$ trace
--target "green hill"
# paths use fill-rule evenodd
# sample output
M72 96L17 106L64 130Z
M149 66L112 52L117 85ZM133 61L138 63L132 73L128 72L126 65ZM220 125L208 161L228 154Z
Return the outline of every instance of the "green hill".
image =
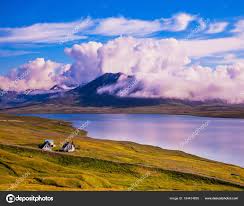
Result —
M0 190L192 190L244 190L244 169L240 167L209 160L192 155L179 151L167 150L151 146L138 144L131 142L126 142L95 139L88 137L85 131L80 131L78 135L73 138L76 148L74 153L63 153L58 151L60 144L71 134L76 131L69 123L56 120L51 120L34 117L20 117L1 114L0 117ZM39 149L38 145L46 139L54 139L56 146L53 152L45 152Z

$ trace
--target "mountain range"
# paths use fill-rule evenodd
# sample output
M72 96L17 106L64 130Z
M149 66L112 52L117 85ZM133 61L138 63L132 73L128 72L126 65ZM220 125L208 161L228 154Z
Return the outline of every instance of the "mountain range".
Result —
M158 98L141 97L131 96L130 94L141 91L143 86L141 82L137 82L135 77L126 75L122 73L106 73L102 75L84 85L73 88L62 85L56 85L48 90L29 90L19 93L15 91L3 92L0 98L0 106L1 110L7 111L15 109L21 110L23 108L27 108L38 107L42 108L48 105L50 111L52 109L52 105L60 105L60 107L69 107L69 111L73 113L73 108L78 108L80 107L85 108L92 107L99 111L103 108L110 108L114 109L119 108L126 111L131 110L134 108L143 108L146 110L139 110L148 113L153 108L154 113L164 113L164 109L167 105L167 109L173 107L174 113L178 114L186 113L192 109L198 108L198 112L211 111L228 113L227 116L234 111L235 115L240 114L244 116L244 104L231 105L219 99L204 101L196 101L158 97ZM222 116L226 115L219 115Z

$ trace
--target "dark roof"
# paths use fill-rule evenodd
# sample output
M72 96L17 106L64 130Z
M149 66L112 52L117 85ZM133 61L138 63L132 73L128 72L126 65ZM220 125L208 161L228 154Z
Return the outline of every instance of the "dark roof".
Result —
M50 142L45 142L41 145L40 146L41 150L44 146L52 147L51 146Z
M62 150L66 149L65 148L69 150L73 147L71 146L76 146L72 143L74 142L70 143L72 142L68 142L64 143L64 145L62 146Z

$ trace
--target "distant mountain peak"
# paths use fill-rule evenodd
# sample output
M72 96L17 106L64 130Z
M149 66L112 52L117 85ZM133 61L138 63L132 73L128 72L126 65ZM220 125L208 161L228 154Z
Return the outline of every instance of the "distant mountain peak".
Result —
M58 85L54 85L54 86L49 89L52 90L64 90L64 88L62 86Z
M120 72L118 73L105 73L102 75L84 85L82 85L78 87L73 90L70 91L73 92L77 92L84 93L89 95L97 93L97 89L99 89L101 87L108 86L114 84L118 81L121 76L126 75Z

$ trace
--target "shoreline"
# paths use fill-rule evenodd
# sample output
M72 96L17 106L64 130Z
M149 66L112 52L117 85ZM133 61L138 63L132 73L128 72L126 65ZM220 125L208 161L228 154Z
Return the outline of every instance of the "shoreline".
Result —
M195 106L196 107L181 105L167 105L151 106L119 108L111 107L87 107L73 106L50 104L46 104L42 105L36 104L38 105L27 106L14 108L10 108L0 109L0 113L13 114L29 114L33 113L40 114L55 114L59 113L68 114L154 114L177 115L185 115L201 117L222 118L244 119L244 107L242 106L215 105L211 106L207 105Z
M89 136L89 132L85 128L81 130L88 132L87 133L88 137L95 140L105 141L126 142L130 143L135 144L152 147L159 148L163 150L173 151L177 151L194 156L200 158L218 163L221 163L229 165L237 166L243 168L244 168L244 166L243 166L239 164L235 164L227 161L223 161L221 160L208 158L203 156L182 150L177 149L165 148L163 146L150 144L132 140L128 140L108 138L101 138ZM38 112L36 116L35 114L30 115L26 114L26 115L17 114L17 116L28 117L36 117L38 118L51 120L62 121L66 123L71 125L71 127L75 130L79 129L79 127L74 125L74 122L67 120L57 118L53 118L45 117L38 116ZM177 116L197 117L199 118L199 116L185 115L177 115L159 114L154 114L157 115ZM53 114L68 115L68 113L46 113L43 115L48 114ZM203 117L201 116L200 118L212 118L225 119L229 119L229 118L209 117ZM94 115L99 114L101 113L93 113L90 115ZM129 115L136 115L138 114L132 113L128 114ZM155 115L153 114L140 114L143 115ZM84 113L80 114L75 113L75 114L80 115L81 115ZM233 118L234 120L238 120L237 118ZM39 113L42 114L44 113Z
M20 185L20 188L33 190L49 190L52 188L56 190L87 190L92 190L95 188L103 190L109 189L126 190L136 181L138 176L142 176L148 172L155 171L149 179L141 184L140 190L213 190L233 190L244 189L244 168L237 165L230 164L208 159L177 150L169 150L154 146L142 144L134 142L99 139L89 137L85 131L81 130L74 140L77 149L72 153L65 153L53 151L47 152L40 150L37 145L47 137L51 137L57 144L73 132L75 128L69 121L55 120L45 118L29 116L20 116L0 114L0 119L9 120L21 120L21 122L17 121L3 121L0 125L0 155L2 155L2 161L6 163L6 168L10 168L6 181L10 183L0 184L0 190L7 187L12 184L11 179L13 179L13 171L21 176L22 171L28 170L32 174L27 177L29 185ZM89 176L92 176L95 181L90 182ZM44 162L50 166L46 167L42 166ZM76 188L76 185L82 185L82 188ZM0 169L0 176L5 171ZM119 179L119 182L114 182L114 178ZM13 138L5 138L10 135ZM71 171L75 175L69 175ZM7 159L11 157L11 162ZM83 178L79 178L82 173ZM14 163L15 167L11 167Z

